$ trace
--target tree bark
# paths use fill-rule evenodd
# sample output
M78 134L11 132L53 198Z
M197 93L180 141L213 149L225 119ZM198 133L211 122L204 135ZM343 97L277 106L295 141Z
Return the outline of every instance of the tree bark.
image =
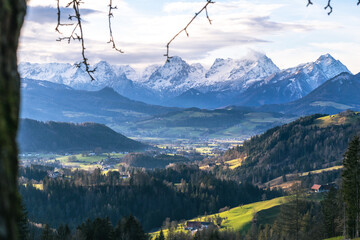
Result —
M17 190L18 154L16 140L19 116L20 92L20 78L17 69L17 51L20 33L26 11L26 0L0 0L0 239L17 239L17 231L16 222L19 211L20 211L19 198Z

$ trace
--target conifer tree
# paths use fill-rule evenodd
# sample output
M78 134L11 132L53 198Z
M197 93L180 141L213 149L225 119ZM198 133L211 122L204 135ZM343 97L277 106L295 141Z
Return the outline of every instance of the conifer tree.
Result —
M290 238L295 240L299 240L300 238L299 234L301 229L303 225L302 216L302 212L305 204L304 191L298 183L292 188L292 195L288 198L288 202L282 205L279 218L279 223L277 231L286 238Z
M62 240L66 240L71 239L71 231L68 225L67 224L63 225L61 224L57 230L57 239Z
M45 224L43 231L42 230L41 240L53 240L54 238L53 232L52 230L48 224Z
M348 148L344 156L343 163L344 168L342 173L343 193L343 197L346 207L346 225L347 235L350 237L359 237L359 205L360 171L360 148L359 137L356 135L350 143Z
M163 232L161 228L158 238L156 239L159 240L165 240L165 237Z
M341 211L340 207L338 203L337 193L336 189L332 188L330 190L323 201L321 201L321 206L324 222L325 231L328 238L338 236L337 231L337 225L336 221L339 215L340 217L341 215Z
M29 231L29 223L28 219L27 212L23 204L21 202L21 208L19 213L17 222L18 232L18 238L24 240L28 239Z
M148 238L143 230L141 225L136 218L132 215L131 214L125 223L124 227L125 239L128 240L132 239L141 240L145 240Z

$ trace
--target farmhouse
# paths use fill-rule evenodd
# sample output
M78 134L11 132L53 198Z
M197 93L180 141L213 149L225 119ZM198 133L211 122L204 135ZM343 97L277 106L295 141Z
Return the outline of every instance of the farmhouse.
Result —
M53 171L48 171L48 175L49 177L54 179L60 177L63 173L63 172L56 169Z
M323 192L327 192L332 188L330 187L334 187L334 185L332 184L328 184L324 185L314 184L311 189L312 191L318 193Z
M188 221L186 225L185 230L189 230L191 231L198 230L202 230L208 228L208 227L213 225L213 223L209 222L204 222L192 221Z

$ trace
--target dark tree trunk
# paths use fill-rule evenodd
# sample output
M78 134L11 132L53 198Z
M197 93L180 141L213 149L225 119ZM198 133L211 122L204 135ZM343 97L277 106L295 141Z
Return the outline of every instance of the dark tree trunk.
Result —
M20 210L19 199L17 191L17 176L18 166L16 136L18 127L20 95L20 78L17 69L17 51L20 32L23 22L26 10L26 0L0 0L0 239L17 239L16 219Z

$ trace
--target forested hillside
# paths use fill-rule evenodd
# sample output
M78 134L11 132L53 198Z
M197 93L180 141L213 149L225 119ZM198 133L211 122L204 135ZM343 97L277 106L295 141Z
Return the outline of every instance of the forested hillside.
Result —
M20 129L18 137L21 152L56 152L79 151L93 151L97 148L100 148L105 151L125 151L140 150L146 148L146 145L128 138L101 124L91 123L75 124L71 123L53 122L43 122L27 119L22 119L20 125Z
M194 166L179 165L163 170L133 172L128 180L121 178L118 172L110 172L106 175L102 174L100 170L96 170L92 173L77 171L64 173L64 177L53 179L47 177L43 178L43 190L36 189L29 184L20 186L20 192L30 219L35 222L49 223L51 227L57 227L61 224L67 223L72 228L77 226L88 218L92 219L98 217L109 217L112 223L116 224L122 217L132 214L138 218L146 231L161 226L164 220L168 217L172 220L188 219L207 213L215 213L225 206L234 207L246 203L258 201L265 197L269 199L279 196L278 192L263 190L249 184L243 184L233 181L226 181L218 179L213 174L200 170ZM41 173L36 173L35 176L25 175L29 178L36 178Z
M269 130L263 134L253 137L242 145L227 151L223 156L224 160L235 159L240 157L245 159L241 166L237 168L232 174L241 180L256 183L264 183L270 180L288 173L305 172L341 164L342 157L351 138L360 133L360 113L350 111L346 111L337 115L328 116L324 115L314 115L301 118L291 123L278 127Z

